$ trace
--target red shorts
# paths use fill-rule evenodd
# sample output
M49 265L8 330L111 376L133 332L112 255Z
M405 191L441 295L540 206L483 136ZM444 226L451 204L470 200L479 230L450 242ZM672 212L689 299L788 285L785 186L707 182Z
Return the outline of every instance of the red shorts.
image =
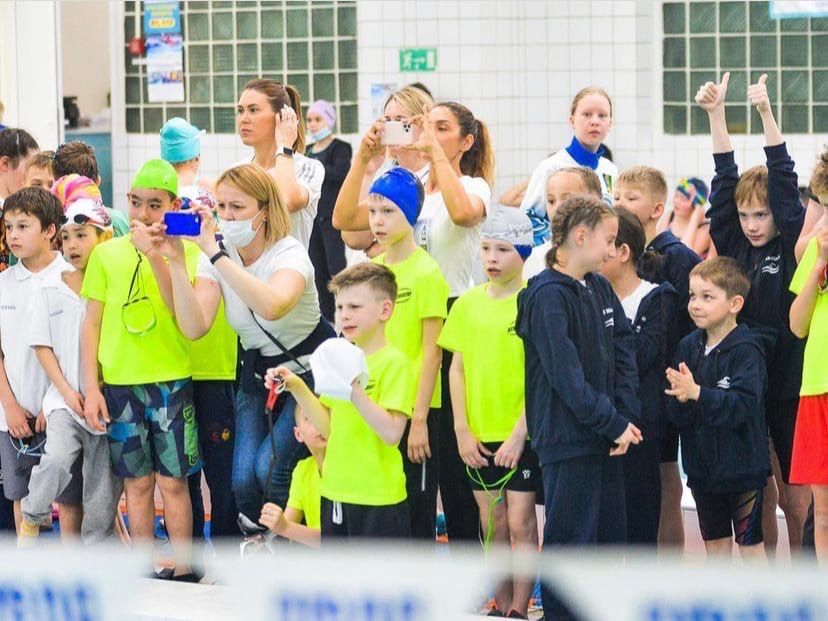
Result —
M790 477L790 482L795 484L828 485L828 394L801 397L797 413Z

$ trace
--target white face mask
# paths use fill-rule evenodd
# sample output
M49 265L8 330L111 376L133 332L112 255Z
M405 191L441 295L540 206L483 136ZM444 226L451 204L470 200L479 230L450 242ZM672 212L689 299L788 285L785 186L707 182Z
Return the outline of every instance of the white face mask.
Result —
M255 237L261 225L261 223L254 230L253 223L257 216L247 220L231 220L219 219L219 228L224 238L237 248L243 248L249 245Z
M309 138L311 143L316 143L321 141L330 136L332 132L329 127L325 127L315 133L310 133Z

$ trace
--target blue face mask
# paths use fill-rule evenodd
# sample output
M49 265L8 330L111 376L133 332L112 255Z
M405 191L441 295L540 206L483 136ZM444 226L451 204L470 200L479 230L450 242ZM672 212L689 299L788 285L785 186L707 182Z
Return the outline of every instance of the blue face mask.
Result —
M332 132L329 127L324 127L324 128L315 133L310 133L308 137L311 143L316 143L321 141L330 136Z

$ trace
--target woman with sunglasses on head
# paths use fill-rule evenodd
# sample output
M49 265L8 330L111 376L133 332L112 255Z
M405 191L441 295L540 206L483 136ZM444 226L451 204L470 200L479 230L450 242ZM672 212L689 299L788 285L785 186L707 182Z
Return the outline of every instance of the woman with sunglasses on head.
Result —
M239 136L245 145L254 148L254 157L252 162L267 170L276 183L290 217L291 228L290 234L308 248L325 174L324 166L318 161L305 156L305 131L301 113L301 102L300 95L296 88L270 79L254 79L246 83L238 101L236 123Z
M182 243L179 237L166 236L158 248L170 261L174 305L181 330L191 339L201 338L211 326L223 297L228 322L240 337L242 366L241 379L236 396L237 419L232 481L239 512L255 523L265 500L285 507L292 471L298 461L307 456L307 449L294 438L294 399L284 394L277 404L278 417L270 430L265 414L267 394L262 380L268 367L284 365L312 384L308 357L324 339L334 336L333 330L320 314L313 269L307 251L291 236L288 210L272 177L263 169L251 163L226 170L216 182L218 227L223 237L223 247L216 242L214 215L202 206L196 207L201 219L201 232L194 240L203 252L194 283L188 277Z
M425 188L424 204L415 226L415 241L437 261L450 287L449 309L456 298L472 286L472 273L478 255L480 239L479 226L485 220L491 198L494 157L487 126L466 107L456 102L443 102L421 114L401 118L413 128L411 144L388 147L388 151L397 158L399 164L413 171L422 166L417 173ZM443 399L438 436L439 472L441 495L450 540L477 540L479 531L478 510L457 448L449 395L448 369L450 365L450 354L444 354L441 382ZM384 153L383 136L390 116L387 104L385 118L378 120L366 134L335 206L333 219L334 225L344 231L359 230L368 227L367 203L360 194L357 201L354 190L357 180L367 178L371 166L380 161ZM428 438L409 437L409 448L428 448Z

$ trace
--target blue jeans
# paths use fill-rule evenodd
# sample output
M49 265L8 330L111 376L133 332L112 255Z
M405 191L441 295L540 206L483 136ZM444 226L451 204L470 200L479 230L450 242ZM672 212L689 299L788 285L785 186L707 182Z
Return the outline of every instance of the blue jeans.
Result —
M292 472L297 462L309 455L307 448L296 440L294 434L294 414L296 402L287 391L279 396L274 416L273 431L276 453L275 462L271 472L272 447L265 407L267 392L264 388L251 393L240 388L236 392L236 435L233 459L232 486L239 512L257 523L263 502L273 502L284 508L287 501ZM308 373L301 378L312 388L312 375Z

